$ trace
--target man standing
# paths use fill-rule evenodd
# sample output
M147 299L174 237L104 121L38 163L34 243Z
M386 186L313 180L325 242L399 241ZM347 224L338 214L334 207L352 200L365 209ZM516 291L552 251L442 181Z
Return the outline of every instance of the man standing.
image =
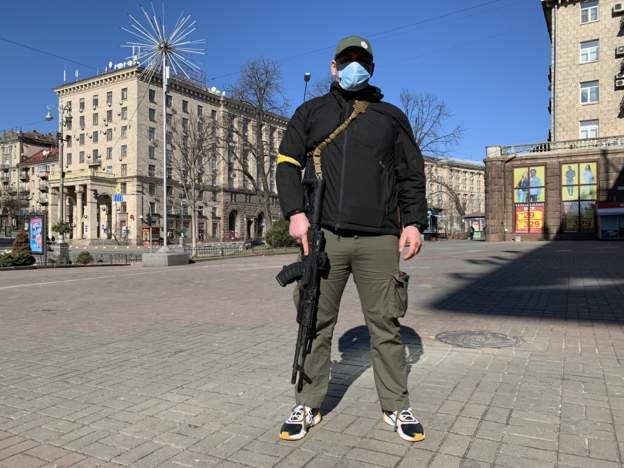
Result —
M371 338L373 371L384 420L405 440L418 441L425 439L423 428L410 407L407 385L407 367L398 318L403 317L407 308L407 275L399 271L399 254L408 246L404 259L409 260L420 251L421 233L427 226L424 162L407 118L397 107L381 101L383 96L378 88L367 84L374 71L372 47L368 40L357 36L350 36L339 41L330 69L334 80L328 94L311 100L299 107L290 121L279 149L277 179L280 204L285 217L290 220L290 235L302 244L303 254L307 255L309 222L304 211L304 193L300 174L306 163L306 155L313 150L351 115L356 101L365 101L369 106L325 147L321 154L321 165L325 188L321 219L330 266L327 278L321 280L315 339L305 365L305 374L311 378L311 383L304 382L301 391L295 390L296 404L281 430L280 437L286 440L298 440L305 436L309 428L321 421L320 408L326 394L329 382L331 341L342 294L349 276L353 274Z

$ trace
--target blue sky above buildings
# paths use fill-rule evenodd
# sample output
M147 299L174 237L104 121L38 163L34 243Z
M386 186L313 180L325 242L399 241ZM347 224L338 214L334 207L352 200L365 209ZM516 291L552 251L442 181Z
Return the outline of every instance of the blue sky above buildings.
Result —
M547 139L549 125L547 75L550 58L550 44L539 0L460 0L445 2L363 0L359 1L231 0L224 2L201 0L167 0L164 5L168 24L172 25L182 9L197 18L196 38L205 38L206 54L198 59L209 80L208 84L222 89L236 80L238 71L248 59L261 56L279 60L282 66L285 90L293 111L303 97L303 72L312 72L312 81L325 79L336 42L343 36L357 34L369 37L375 51L376 73L371 83L381 87L388 101L397 104L401 88L432 93L445 101L454 115L452 123L462 123L467 133L452 155L467 159L482 160L485 145L537 142ZM84 78L102 71L109 61L118 62L129 53L119 46L131 37L120 28L129 24L128 14L140 14L138 1L39 0L22 2L4 1L0 4L0 56L2 60L0 95L0 128L54 130L54 125L43 122L47 104L57 108L52 88L62 82L65 67L71 80L76 67ZM14 45L1 39L15 41L77 61L80 65ZM161 1L153 3L160 11Z

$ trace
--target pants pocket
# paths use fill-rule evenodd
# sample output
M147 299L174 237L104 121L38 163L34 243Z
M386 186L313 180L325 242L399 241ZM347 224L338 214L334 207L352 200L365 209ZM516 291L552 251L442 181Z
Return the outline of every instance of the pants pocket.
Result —
M400 272L391 276L389 283L388 292L388 296L390 311L393 317L398 318L404 317L406 313L408 305L408 292L409 276L404 272Z

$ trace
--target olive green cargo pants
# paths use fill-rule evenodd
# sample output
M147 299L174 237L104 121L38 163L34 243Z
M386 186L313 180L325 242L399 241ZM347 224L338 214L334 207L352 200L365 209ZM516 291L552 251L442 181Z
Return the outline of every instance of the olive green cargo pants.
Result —
M407 276L399 274L398 237L390 235L366 236L340 236L324 229L326 248L330 263L330 271L327 279L321 280L316 330L317 334L312 344L311 353L306 357L305 372L312 380L311 384L304 383L301 393L295 389L297 404L303 404L313 408L320 408L328 389L329 382L331 342L342 295L350 273L353 273L365 320L371 339L371 353L375 384L382 410L393 411L409 408L409 399L407 387L407 369L405 349L400 336L398 318L404 316L407 306ZM295 288L295 301L298 302L298 290Z

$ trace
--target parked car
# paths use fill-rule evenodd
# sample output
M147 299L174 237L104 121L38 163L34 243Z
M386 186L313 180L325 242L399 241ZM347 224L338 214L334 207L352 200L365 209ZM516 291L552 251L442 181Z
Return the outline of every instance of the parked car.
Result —
M263 245L266 243L261 239L247 239L243 244L244 249L248 249L259 246Z

